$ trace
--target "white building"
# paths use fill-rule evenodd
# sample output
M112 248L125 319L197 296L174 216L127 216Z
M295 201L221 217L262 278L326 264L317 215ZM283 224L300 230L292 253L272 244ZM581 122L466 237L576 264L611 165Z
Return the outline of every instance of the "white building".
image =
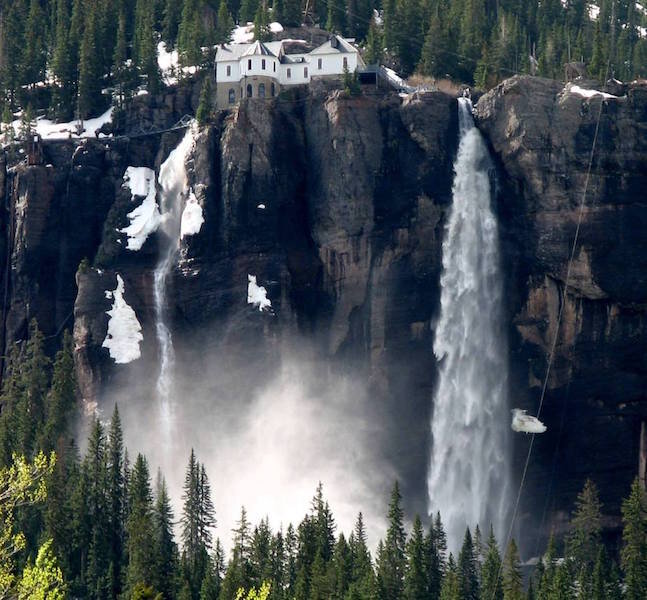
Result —
M294 85L304 85L317 78L339 78L347 68L351 74L364 64L358 51L350 42L339 36L333 34L327 42L310 51L305 51L305 43L293 40L282 40L263 43L258 41L246 44L223 44L218 46L215 61L215 72L217 103L220 109L236 103L243 98L268 98L277 95L281 88Z

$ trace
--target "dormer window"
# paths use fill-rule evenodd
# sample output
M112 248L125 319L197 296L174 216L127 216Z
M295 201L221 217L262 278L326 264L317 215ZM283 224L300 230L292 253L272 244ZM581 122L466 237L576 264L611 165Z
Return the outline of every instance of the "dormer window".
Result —
M248 70L251 70L252 68L252 59L248 59Z
M261 69L264 70L265 70L266 66L266 62L265 59L262 59L261 64Z

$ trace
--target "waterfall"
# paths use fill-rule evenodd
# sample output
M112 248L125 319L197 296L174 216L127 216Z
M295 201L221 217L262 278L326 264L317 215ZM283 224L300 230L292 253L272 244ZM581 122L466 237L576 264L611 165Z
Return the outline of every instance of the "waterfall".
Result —
M175 264L181 237L181 222L182 208L189 194L189 189L185 163L192 149L194 133L191 126L177 147L171 151L165 162L161 165L158 180L161 191L160 209L162 214L162 222L161 227L164 234L161 241L160 258L155 270L153 291L156 321L156 332L160 354L160 369L156 385L156 391L162 422L168 429L173 418L172 378L175 359L172 337L167 321L167 304L166 300L167 278Z
M445 229L442 250L441 302L433 349L439 363L439 377L432 410L431 430L432 446L428 479L429 513L440 511L448 536L449 548L455 552L460 546L467 525L473 529L478 523L485 533L491 524L501 540L508 506L509 472L508 452L507 347L502 321L502 286L497 222L492 210L490 174L493 166L484 140L473 122L472 105L469 99L462 97L459 101L459 147L454 167L453 202Z

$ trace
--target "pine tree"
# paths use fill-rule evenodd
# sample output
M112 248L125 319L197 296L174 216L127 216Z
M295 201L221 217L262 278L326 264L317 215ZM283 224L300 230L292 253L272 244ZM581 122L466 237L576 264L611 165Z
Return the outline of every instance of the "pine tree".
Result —
M109 560L112 567L111 589L112 597L117 597L121 591L123 557L124 553L124 492L123 469L123 434L118 407L115 406L111 420L108 438L107 453L107 484L108 506Z
M182 3L175 0L166 0L165 2L162 38L166 45L169 51L175 46L177 39L179 26L182 14Z
M551 600L573 600L574 598L572 579L568 567L565 562L557 567L554 578L548 598Z
M401 506L401 497L397 480L392 490L388 513L388 529L382 552L378 558L378 574L379 596L381 600L401 600L404 587L404 576L406 563L405 552L406 537L403 523L404 515Z
M138 585L150 586L155 578L155 556L151 549L151 543L154 539L153 509L152 491L150 485L150 477L147 461L142 455L138 454L132 472L129 493L129 506L130 510L126 526L128 559L126 579L126 588L132 594Z
M181 19L178 30L177 44L180 57L180 61L183 66L190 66L199 65L202 61L202 54L201 49L204 36L202 21L200 11L200 5L198 0L185 0Z
M345 596L350 586L352 578L352 557L350 547L346 541L345 536L341 533L335 546L331 566L332 575L331 575L333 590L333 597L342 600Z
M382 35L373 17L371 19L366 42L366 47L365 62L370 65L380 63L382 59L382 47L383 49Z
M177 571L178 558L177 547L174 540L173 529L174 519L166 483L162 475L158 470L156 485L156 498L153 510L153 525L156 554L155 579L155 588L160 591L165 598L170 598L174 596Z
M200 96L198 108L196 114L197 121L200 126L205 126L211 117L212 111L212 102L211 81L209 75L204 79Z
M349 539L349 544L351 559L351 582L349 588L349 594L353 600L372 600L376 594L376 588L375 575L372 566L371 558L367 544L367 540L362 513L360 511L354 529Z
M623 532L623 546L621 552L621 563L624 571L625 595L626 600L636 600L647 597L647 499L638 477L632 483L630 495L622 502Z
M281 22L284 26L293 27L297 27L301 25L302 21L302 4L301 0L283 0L283 20ZM242 13L241 15L241 22L242 20Z
M570 530L566 544L566 554L578 569L585 568L587 573L591 573L596 560L601 542L601 533L602 529L601 522L602 517L601 508L597 487L588 478L582 491L578 496L576 502L576 508L570 523Z
M255 15L256 15L260 5L260 0L242 0L240 8L240 23L246 23L254 21Z
M502 567L500 554L492 526L490 526L490 532L487 543L484 562L481 567L481 596L486 599L493 600L502 600L503 596L503 591L501 577L501 569Z
M217 22L215 40L215 44L223 44L229 42L234 24L233 19L229 10L226 0L221 0L217 18Z
M421 519L417 515L414 521L411 536L406 546L407 565L404 580L404 598L407 600L422 600L427 598L427 581L425 563L425 545Z
M254 36L256 40L263 42L269 41L271 37L269 26L269 15L266 0L261 0L254 17Z
M157 61L156 39L153 27L153 14L149 7L147 7L148 0L139 0L137 5L139 10L143 13L138 21L140 21L138 31L136 51L136 63L140 73L145 78L147 90L151 94L155 94L159 91L161 83L161 77Z
M103 102L102 98L101 71L96 43L97 33L97 25L94 11L90 11L86 19L81 43L78 88L78 106L79 116L84 119L101 109Z
M66 434L70 416L75 406L76 382L73 355L73 340L68 330L64 335L62 347L56 356L53 370L52 383L46 398L45 421L40 447L47 452L53 450L58 446L59 437Z
M456 564L451 553L450 553L447 566L447 570L443 580L440 596L440 600L461 600L464 598L461 594L460 587L459 576Z
M457 567L458 571L459 585L461 596L464 600L479 600L478 566L474 550L472 536L468 527L465 533L463 544L458 559Z
M502 583L504 600L524 600L523 585L520 561L518 551L514 537L509 544L504 561L503 570L503 581Z
M119 109L123 109L124 105L128 103L132 97L133 91L136 86L135 77L132 66L127 60L126 18L123 12L119 18L119 23L113 59L113 79L116 89L116 103Z
M25 30L24 51L22 55L22 78L24 83L31 84L43 80L45 75L46 53L46 29L45 18L39 0L31 0Z

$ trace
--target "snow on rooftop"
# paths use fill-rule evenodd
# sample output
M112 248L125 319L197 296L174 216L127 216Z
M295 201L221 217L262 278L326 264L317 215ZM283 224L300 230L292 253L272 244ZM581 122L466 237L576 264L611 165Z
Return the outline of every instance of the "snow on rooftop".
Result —
M258 307L259 311L270 310L271 308L271 302L267 297L267 291L265 287L257 285L257 280L256 276L248 274L248 280L247 303Z
M180 238L199 233L201 227L204 222L203 210L196 197L191 191L187 200L181 217Z
M149 235L156 231L160 225L161 219L159 208L156 201L155 172L151 169L146 167L135 167L129 166L124 175L124 186L129 187L134 201L135 197L144 197L142 203L127 215L130 220L130 225L120 230L119 233L125 233L128 237L127 250L137 251L141 249Z
M40 135L42 139L66 139L70 137L77 138L86 138L95 137L95 132L105 124L109 123L112 119L113 107L110 107L107 111L98 117L87 119L82 121L76 120L64 123L57 123L43 117L38 118L35 122L34 130ZM19 135L21 130L22 124L20 118L13 121L12 125L16 134ZM81 134L78 133L80 127L82 130Z
M512 410L513 415L511 427L515 432L534 433L544 433L547 428L540 420L533 416L528 415L526 410L516 408Z
M619 97L605 92L597 90L586 89L576 85L571 85L569 89L570 93L579 95L585 98L592 98L598 96L609 99L611 98L616 99Z
M254 37L254 24L250 22L236 26L231 33L231 42L235 44L244 43L249 43L253 41Z
M141 357L140 344L143 340L143 336L141 332L141 326L134 311L126 302L124 298L125 285L122 277L117 273L117 286L115 290L106 292L106 297L113 299L112 309L106 312L109 316L107 334L101 346L108 349L111 357L118 364L126 364Z

